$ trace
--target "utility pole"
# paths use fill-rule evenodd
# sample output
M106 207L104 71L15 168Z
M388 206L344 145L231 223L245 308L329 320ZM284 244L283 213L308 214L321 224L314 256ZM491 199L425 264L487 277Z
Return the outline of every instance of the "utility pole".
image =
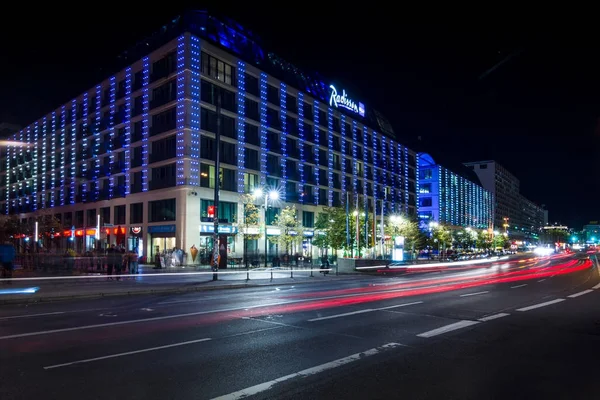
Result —
M212 267L213 275L213 281L218 281L219 259L220 252L219 233L219 205L220 183L220 145L221 137L220 139L221 129L221 88L216 88L217 93L216 106L216 113L217 117L215 139L216 147L215 170L214 202L214 215L213 220L214 224L213 241L213 263Z

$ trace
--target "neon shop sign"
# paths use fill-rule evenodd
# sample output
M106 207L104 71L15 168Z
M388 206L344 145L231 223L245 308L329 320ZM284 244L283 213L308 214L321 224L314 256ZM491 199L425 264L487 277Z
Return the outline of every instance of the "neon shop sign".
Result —
M345 90L342 90L342 94L339 94L337 90L334 85L330 85L331 93L329 103L330 106L338 108L343 108L360 115L363 118L365 114L365 108L363 103L357 103L347 96Z

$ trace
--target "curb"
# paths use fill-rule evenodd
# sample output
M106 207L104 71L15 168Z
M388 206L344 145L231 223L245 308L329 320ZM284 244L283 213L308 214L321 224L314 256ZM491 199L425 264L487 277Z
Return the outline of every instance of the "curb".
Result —
M93 293L39 297L17 298L0 300L0 305L28 304L39 303L48 303L64 301L76 299L93 299L109 297L121 297L140 295L146 295L188 293L207 291L265 287L280 286L286 286L300 284L315 283L315 280L304 280L296 282L272 283L256 284L248 283L219 286L193 287L185 287L158 289L138 290L107 293L99 292ZM350 278L336 278L336 280L347 280Z

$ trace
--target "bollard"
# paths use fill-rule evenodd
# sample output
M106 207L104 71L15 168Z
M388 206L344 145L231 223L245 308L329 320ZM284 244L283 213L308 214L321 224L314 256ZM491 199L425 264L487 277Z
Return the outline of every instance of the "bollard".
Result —
M246 279L247 281L250 280L249 275L249 265L247 265L246 269L247 267L247 277Z
M314 277L313 272L313 267L311 262L310 271L310 277Z
M293 279L293 267L294 266L290 265L291 279Z

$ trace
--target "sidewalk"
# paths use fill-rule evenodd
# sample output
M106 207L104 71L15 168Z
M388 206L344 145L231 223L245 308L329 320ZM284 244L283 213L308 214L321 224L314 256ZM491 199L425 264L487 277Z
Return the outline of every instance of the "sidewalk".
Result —
M225 289L232 289L268 286L277 286L328 281L336 281L353 279L358 276L335 276L335 272L327 275L313 271L313 277L310 277L310 270L294 270L292 279L289 270L274 270L271 281L271 271L250 271L250 281L246 280L247 275L245 271L233 271L221 270L217 281L212 280L213 274L209 271L194 275L192 268L181 271L173 272L170 267L166 276L164 270L159 270L162 274L144 271L140 274L135 276L128 275L118 280L108 280L106 275L96 275L61 277L56 276L39 279L15 280L8 284L0 281L0 304L11 304L58 301L63 300L118 296L181 293Z

